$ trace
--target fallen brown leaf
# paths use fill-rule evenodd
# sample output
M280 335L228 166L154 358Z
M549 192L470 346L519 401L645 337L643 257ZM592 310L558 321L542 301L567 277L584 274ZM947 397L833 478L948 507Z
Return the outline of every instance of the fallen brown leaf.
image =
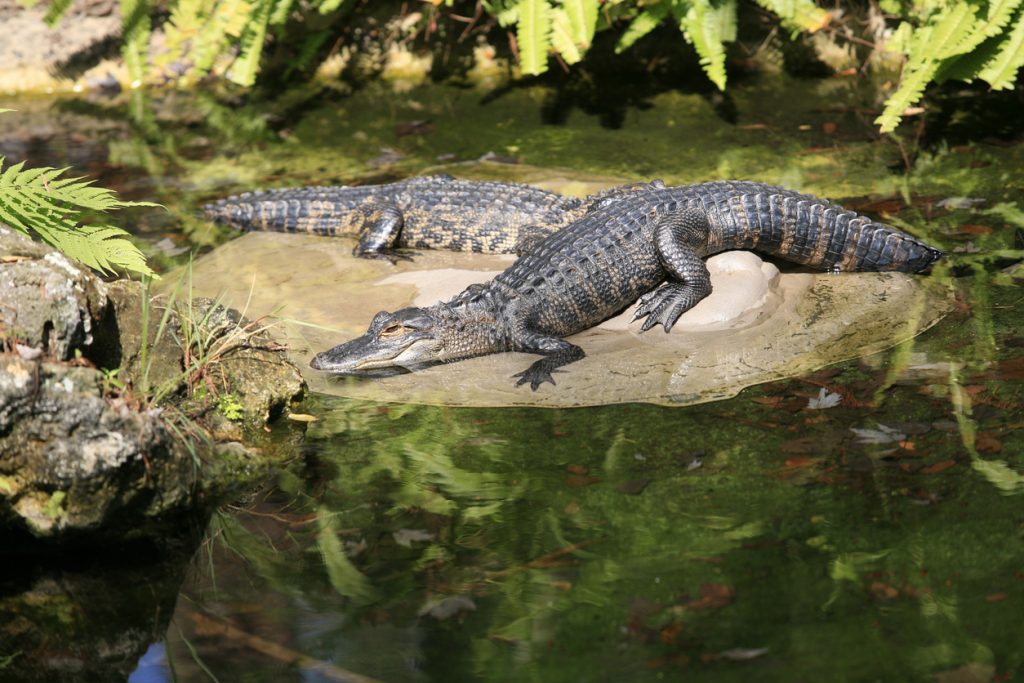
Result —
M735 596L735 589L731 586L727 584L715 583L704 583L700 589L700 597L690 601L683 606L689 609L714 609L723 607L731 604Z
M1002 451L1002 443L988 432L981 432L976 435L975 442L975 446L978 451L984 453L995 454Z
M919 472L923 474L934 474L942 472L956 465L956 460L945 460L922 468Z

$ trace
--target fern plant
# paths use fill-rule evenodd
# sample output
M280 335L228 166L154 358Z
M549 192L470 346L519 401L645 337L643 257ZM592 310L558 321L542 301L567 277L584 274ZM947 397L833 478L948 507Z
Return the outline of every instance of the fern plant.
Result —
M72 258L96 270L107 273L121 269L148 276L157 277L146 263L145 257L129 239L126 231L112 225L82 225L79 219L82 210L104 211L133 206L159 206L148 202L120 201L111 190L91 186L91 181L62 177L67 169L42 168L24 169L24 161L4 169L5 158L0 155L0 220L27 236L35 235ZM0 113L11 110L0 109Z
M726 46L736 39L737 0L441 0L417 3L423 26L436 26L439 16L475 14L468 7L478 6L514 35L522 75L544 74L553 54L566 64L578 63L586 54L597 32L623 29L615 50L623 52L662 23L671 22L697 53L706 76L720 89L727 87ZM1024 62L1024 0L879 0L879 5L897 27L882 49L904 56L903 75L876 122L884 133L893 130L909 108L918 102L929 84L949 79L984 80L995 90L1012 87ZM293 65L311 60L324 44L338 35L341 23L355 10L370 12L369 4L348 0L167 0L168 18L163 26L165 50L151 59L156 65L185 67L187 83L214 72L246 87L255 83L266 44L285 38L287 27L297 28L301 39ZM123 20L123 55L132 80L141 84L145 80L153 0L120 0ZM753 0L775 15L782 27L794 35L813 33L829 26L836 14L818 5L825 0ZM72 0L50 0L46 20L52 24L59 20ZM40 0L19 0L29 6Z
M889 48L905 56L906 60L899 86L888 99L883 112L875 122L884 133L895 129L905 111L919 101L930 82L951 79L970 81L978 77L997 90L1012 87L1019 69L1024 65L1024 0L991 0L977 5L964 0L953 0L943 3L926 3L898 26Z

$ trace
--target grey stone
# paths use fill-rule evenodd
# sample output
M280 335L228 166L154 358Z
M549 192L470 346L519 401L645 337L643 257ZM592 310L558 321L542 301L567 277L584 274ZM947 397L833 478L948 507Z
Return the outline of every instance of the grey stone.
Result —
M10 228L0 225L0 336L28 347L42 350L61 360L70 360L77 348L87 355L94 349L94 321L105 317L108 303L105 285L85 268L49 247L32 241Z

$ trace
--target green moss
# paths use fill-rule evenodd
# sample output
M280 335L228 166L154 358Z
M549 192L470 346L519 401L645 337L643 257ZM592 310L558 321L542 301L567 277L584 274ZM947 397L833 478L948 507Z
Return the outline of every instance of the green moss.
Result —
M52 520L57 520L64 511L63 505L67 494L63 491L55 491L50 496L44 508L44 513Z

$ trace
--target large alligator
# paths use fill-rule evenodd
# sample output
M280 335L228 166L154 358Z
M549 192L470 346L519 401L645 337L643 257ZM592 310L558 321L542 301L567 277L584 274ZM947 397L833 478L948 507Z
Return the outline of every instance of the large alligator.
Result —
M358 237L355 255L368 257L387 256L394 248L437 249L491 253L513 253L524 239L534 240L565 226L597 206L622 196L625 191L648 189L649 183L628 185L582 199L562 195L523 184L492 181L470 181L441 175L418 177L382 185L291 188L249 192L203 206L207 219L247 230L267 230Z
M427 307L377 313L365 335L314 356L310 367L336 374L360 374L369 371L407 369L505 351L537 353L545 356L515 377L535 390L558 368L585 357L583 350L563 338L602 322L640 299L633 320L644 318L643 332L660 323L668 333L680 315L709 294L712 286L702 257L729 249L753 249L798 263L835 271L924 271L943 253L901 231L815 197L760 183L730 181L638 191L598 206L567 227L540 240L515 263L488 283L472 286L450 300Z

